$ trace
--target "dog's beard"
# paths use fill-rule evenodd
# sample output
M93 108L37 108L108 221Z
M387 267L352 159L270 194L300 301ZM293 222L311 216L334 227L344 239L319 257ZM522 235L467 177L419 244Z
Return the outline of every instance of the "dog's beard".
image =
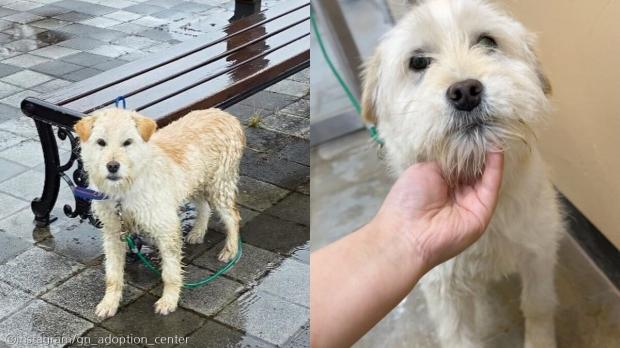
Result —
M461 185L470 185L474 183L482 176L485 166L486 154L491 151L505 151L511 147L521 145L529 146L529 134L533 133L524 121L501 121L485 115L454 115L453 120L443 134L432 142L427 144L418 155L417 161L437 161L440 165L444 178L451 188Z

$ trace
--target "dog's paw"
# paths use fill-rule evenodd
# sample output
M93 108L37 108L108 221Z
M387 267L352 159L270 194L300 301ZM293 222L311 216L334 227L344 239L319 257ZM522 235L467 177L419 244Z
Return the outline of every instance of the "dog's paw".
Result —
M237 249L231 250L225 246L221 251L218 256L218 260L222 262L227 262L235 258L237 254Z
M162 297L155 304L155 312L162 315L166 315L175 311L177 307L177 302L179 301L175 301Z
M95 312L98 317L102 319L108 318L114 316L116 313L118 309L119 301L111 300L109 300L104 297L104 298L97 306Z
M203 243L204 238L204 234L200 233L196 233L192 230L186 237L186 242L189 244L199 244Z

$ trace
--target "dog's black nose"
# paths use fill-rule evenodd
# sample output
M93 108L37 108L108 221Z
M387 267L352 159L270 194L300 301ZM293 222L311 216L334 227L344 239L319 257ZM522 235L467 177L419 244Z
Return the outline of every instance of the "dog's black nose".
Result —
M471 111L480 104L482 92L484 88L481 82L475 79L468 79L466 80L455 83L448 88L447 93L447 97L456 109L463 111Z
M116 161L111 161L106 164L106 166L107 168L110 173L116 173L120 167L120 163L119 163Z

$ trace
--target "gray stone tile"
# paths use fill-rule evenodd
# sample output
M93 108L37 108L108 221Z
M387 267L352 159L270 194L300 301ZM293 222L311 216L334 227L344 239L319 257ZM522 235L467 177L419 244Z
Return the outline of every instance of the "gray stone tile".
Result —
M43 63L50 61L50 59L29 54L21 54L23 55L16 56L2 61L2 63L9 64L17 67L26 68ZM10 74L4 74L4 70L0 66L0 71L1 71L0 75L5 76ZM20 69L15 69L11 74L19 70Z
M155 287L161 283L161 279L159 275L153 273L143 265L140 261L136 259L126 264L125 269L125 281L129 284L138 288L145 290L151 289Z
M35 50L31 52L32 54L52 59L58 59L65 56L72 54L78 53L80 51L73 49L56 45L53 45Z
M27 168L23 166L13 162L5 160L0 158L0 182L1 182L18 174L24 172Z
M185 2L183 2L176 6L174 6L174 10L176 11L180 11L194 13L200 13L208 10L212 8L212 6L207 5L189 1Z
M128 23L131 23L136 24L152 28L155 28L164 25L168 23L168 21L158 18L147 15L138 19L132 21Z
M16 145L0 151L0 157L7 159L20 164L27 167L34 167L38 165L43 162L43 157L40 142L34 139L28 139L21 142Z
M148 38L134 35L129 35L113 42L113 44L125 47L128 47L136 49L144 49L161 43L158 41L152 40Z
M291 257L301 262L308 264L310 264L310 244L311 243L307 242L306 243L296 247L293 252L292 251Z
M264 153L260 153L247 149L244 154L241 165L241 174L274 184L278 186L293 190L303 183L307 181L309 177L309 167L293 162L277 158Z
M264 213L275 216L281 219L290 221L309 226L310 222L309 212L310 210L310 201L309 196L298 193L293 193L274 206L266 210Z
M179 308L174 312L165 316L154 314L153 305L158 299L147 294L129 305L123 308L113 317L103 322L102 326L111 331L119 334L150 338L149 339L152 343L155 337L171 337L176 335L180 337L185 336L203 325L205 319L182 308ZM169 347L173 345L161 345L161 347Z
M18 12L18 11L3 7L0 7L0 17L3 17L11 15ZM32 10L31 12L33 12Z
M250 97L240 101L240 104L255 108L256 109L261 109L275 111L282 109L296 101L299 98L294 96L274 92L265 90L264 90L257 93Z
M147 27L141 25L130 23L120 23L122 24L115 25L109 28L111 29L129 34L134 34L142 32L150 29L151 28Z
M107 330L97 326L87 332L82 336L83 342L77 342L67 347L74 348L83 348L86 344L86 342L90 342L92 346L93 345L99 342L106 342L106 340L113 340L116 342L126 342L127 338L123 336L115 334ZM119 344L121 343L112 345L112 347L119 348L141 348L142 346L135 345L131 344Z
M0 104L0 128L2 128L2 122L18 118L22 115L21 110L17 108L4 104Z
M20 40L13 41L7 44L4 44L3 47L9 52L6 58L10 57L34 50L38 48L46 45L47 44L42 44L33 39L18 39Z
M12 130L9 128L4 128L4 127L8 126L7 122L8 123L12 121L8 121L1 124L4 126L3 129L5 130L0 130L0 150L2 150L15 145L25 140L26 140L26 138L20 135L14 134L10 132L5 131L8 130Z
M64 1L55 2L53 6L63 7L78 12L88 14L95 16L101 16L116 10L114 8L97 4L89 3L81 1L69 0L62 0Z
M107 28L116 25L120 24L123 22L117 20L105 17L96 17L89 19L79 22L83 24L94 26L100 28Z
M126 7L125 6L124 11L126 11L143 15L148 15L157 12L162 11L164 8L157 6L150 5L144 4L138 4L132 6Z
M5 233L0 233L0 245L2 245L2 248L0 248L0 264L4 263L25 251L32 247L31 243ZM0 287L0 291L2 290Z
M299 247L304 245L309 239L309 227L283 220L264 214L262 214L246 224L241 230L242 236L244 241L255 246L268 250L282 254L289 255Z
M125 64L127 64L127 61L122 60L118 59L112 59L102 63L98 64L92 67L95 69L104 71L116 68Z
M107 44L88 51L91 53L100 55L105 56L111 58L116 58L126 54L132 53L137 50L129 47L121 46L117 45Z
M260 348L275 347L275 346L251 336L239 332L231 329L223 325L213 321L208 321L204 326L187 338L187 344L190 346L200 346L208 342L209 346L214 347Z
M105 42L96 40L89 38L85 38L79 37L73 39L67 40L59 43L58 45L61 46L71 48L76 50L80 50L85 51L101 46L105 44Z
M71 24L71 22L61 20L54 18L45 18L31 23L30 25L41 28L48 29L55 29Z
M0 82L0 98L3 98L14 94L22 91L23 89L20 88L3 82Z
M216 320L231 326L242 330L247 333L277 345L283 345L292 336L308 321L309 313L308 309L264 292L250 291L228 306L216 316Z
M151 29L146 30L136 33L136 35L138 35L146 37L154 40L163 42L168 41L174 39L173 35L166 31L157 29L149 28ZM129 23L132 24L144 26L146 26L136 23L133 22L133 21Z
M71 81L80 81L99 74L101 71L96 69L90 68L82 68L84 69L77 70L67 74L62 77L64 78Z
M8 76L3 77L1 80L4 82L12 84L25 89L35 86L48 81L52 79L52 77L35 71L27 70L23 70Z
M39 295L53 288L79 270L85 266L51 252L45 251L37 247L33 247L11 260L0 266L0 278L6 282L19 288L35 295Z
M310 116L310 101L304 98L301 98L295 102L278 111L280 113L287 114L295 116L309 118Z
M35 97L39 96L39 93L32 90L24 90L22 91L14 94L10 96L4 98L0 100L3 103L16 108L20 108L21 103L25 98L30 97Z
M107 1L105 2L106 6L112 7L116 9L120 9L125 8L129 6L131 6L142 1L143 0L134 0L130 1L122 0L115 0L113 1ZM99 3L105 3L102 1L96 1Z
M270 112L266 110L260 109L245 105L237 103L224 110L228 112L239 119L242 124L247 125L248 121L251 117L258 117L262 119L270 114Z
M250 208L260 211L266 210L285 197L289 192L289 191L271 184L264 182L245 176L241 176L238 186L239 192L238 203Z
M183 289L179 304L183 307L187 308L207 316L211 316L217 313L225 306L234 300L244 288L243 284L221 277L206 285L192 289ZM194 282L204 278L212 274L212 272L196 267L192 265L188 265L185 269L185 282ZM162 284L153 291L157 296L161 296L162 290Z
M22 114L18 104L18 106L12 108L20 110L20 116L7 121L0 124L0 150L16 144L25 140L25 138L33 138L38 137L38 132L37 134L36 128L32 119ZM9 134L15 134L19 136L15 141L11 141L11 144L3 145L3 139L7 139L8 134L1 131L4 130L10 132Z
M23 12L19 12L5 17L3 17L3 20L6 20L22 24L25 24L43 19L43 17L31 13Z
M98 323L103 320L96 316L95 311L96 306L103 297L106 287L104 271L97 268L89 268L68 280L51 291L45 294L42 298L47 301L71 312L76 313L89 320ZM126 284L123 289L123 294L120 306L121 308L141 296L144 291Z
M279 267L273 270L262 280L260 285L255 288L255 290L268 292L305 307L309 307L309 278L310 266L290 258L283 261Z
M52 17L58 19L65 21L74 22L78 22L87 19L92 18L95 16L89 14L73 11L72 12L68 9L65 9L70 11L68 12L54 16Z
M80 52L75 54L69 55L62 58L61 59L66 62L79 65L86 67L90 67L96 65L104 63L110 60L110 58L105 56L90 53L86 52Z
M2 191L23 199L27 201L30 201L41 194L44 180L44 174L40 172L31 169L7 180L1 183L0 184L0 191Z
M16 213L9 216L1 220L0 221L0 232L15 236L31 243L35 243L51 236L52 234L60 232L62 228L59 223L53 223L46 227L37 227L34 223L34 215L29 206L26 202L23 203L26 203L22 209Z
M287 348L301 348L310 347L309 330L310 325L308 321L287 343L282 347Z
M7 284L3 282L0 282L0 319L3 319L9 316L25 305L31 300L33 299L33 296L22 291Z
M140 18L142 15L137 13L131 12L124 10L120 10L118 11L112 12L108 14L104 15L104 17L114 19L121 22L126 22Z
M32 89L40 93L50 93L50 92L58 90L68 86L72 84L73 82L60 79L54 79L47 82L37 86L33 87ZM48 72L49 75L53 75L52 74ZM80 68L82 67L78 67L78 69ZM63 62L58 62L61 63Z
M101 235L101 231L86 222L76 224L71 223L68 227L63 228L59 233L55 233L50 237L37 244L42 248L49 251L53 251L59 254L88 265L92 264L103 255L103 243ZM65 202L57 202L61 204Z
M4 5L4 7L14 10L19 11L28 11L40 6L42 5L40 4L35 2L18 0L16 1L11 1L7 4Z
M70 10L65 8L55 6L51 5L46 5L39 7L28 11L28 12L44 17L52 17L56 16L70 12Z
M245 284L250 285L255 284L258 279L271 269L281 262L282 257L269 251L258 248L248 244L244 243L242 256L234 267L227 272L225 276L238 280ZM217 257L224 244L222 242L194 260L193 263L199 266L215 271L222 267L223 263L218 260Z
M310 119L301 117L294 116L282 113L277 113L263 119L261 127L302 138L309 138L310 126Z
M39 344L11 345L17 347L23 346L36 347L63 347L66 343L59 342L61 338L67 340L75 336L79 336L87 330L93 327L93 324L72 314L62 310L41 300L36 299L27 306L2 322L0 324L0 340L6 340L8 335L12 335L20 338L32 340L33 342L50 340L52 344Z
M0 219L3 219L20 210L30 205L27 201L16 198L7 194L0 192Z
M305 165L306 166L310 166L310 143L306 139L302 141L295 141L288 144L278 153L278 157L286 159L290 161Z
M12 59L13 58L8 58L10 59L3 60L0 64L0 77L8 76L20 71L21 67L13 65L10 64L12 63L8 61Z
M309 83L310 77L310 69L308 68L305 69L289 77L288 79L293 80L298 82Z

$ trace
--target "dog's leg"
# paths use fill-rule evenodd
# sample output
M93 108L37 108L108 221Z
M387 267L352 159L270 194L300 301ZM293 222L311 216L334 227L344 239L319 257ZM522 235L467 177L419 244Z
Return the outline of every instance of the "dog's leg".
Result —
M186 237L186 241L190 244L199 244L203 242L205 234L208 228L208 225L211 214L211 209L208 202L206 200L196 199L195 202L197 213L196 221L192 229Z
M148 228L153 231L158 231L156 237L161 258L161 263L163 286L162 296L155 304L155 312L166 315L176 310L183 282L182 257L182 240L180 230L180 222L176 213L176 208L169 209L173 214L162 213L155 216L159 216L158 221Z
M455 347L464 348L479 348L483 346L482 339L475 331L475 301L471 292L463 290L458 290L450 284L451 279L439 279L425 284L421 287L428 305L429 314L436 326L438 336L440 343L443 348L451 348Z
M102 318L112 317L116 313L121 299L124 280L124 269L126 250L126 246L120 239L120 225L112 222L106 223L104 220L103 238L103 242L105 257L105 265L106 287L105 294L103 298L96 308L96 315Z
M557 301L554 283L554 276L555 254L554 250L549 250L549 253L545 255L527 255L521 261L519 267L522 283L521 306L525 319L525 348L552 348L556 347L554 320L554 312Z
M228 178L227 173L219 173L219 178L227 178L227 180L217 180L209 187L209 201L218 213L227 230L227 236L225 245L218 257L221 262L227 262L235 257L238 251L239 232L240 216L236 204L237 187L236 186L237 180ZM235 178L236 174L231 176Z

